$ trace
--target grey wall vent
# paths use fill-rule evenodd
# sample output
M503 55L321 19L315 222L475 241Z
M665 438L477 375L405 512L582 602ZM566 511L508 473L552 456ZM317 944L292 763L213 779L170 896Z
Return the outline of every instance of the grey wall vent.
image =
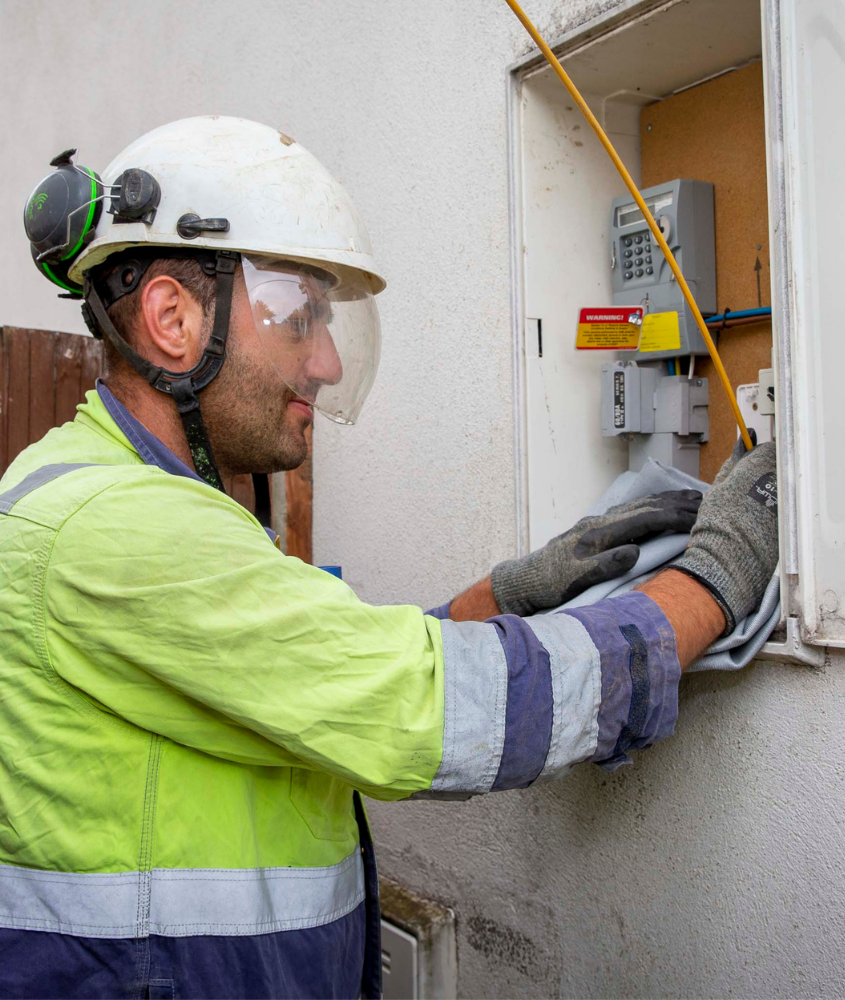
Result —
M384 983L384 1000L452 1000L457 994L457 966L454 911L437 902L418 896L400 883L382 876L380 880L382 919L382 956Z

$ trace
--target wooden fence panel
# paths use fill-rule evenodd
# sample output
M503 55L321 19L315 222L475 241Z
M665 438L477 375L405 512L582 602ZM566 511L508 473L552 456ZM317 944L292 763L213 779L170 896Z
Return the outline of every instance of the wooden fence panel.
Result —
M82 337L82 351L81 388L80 402L87 391L94 388L96 380L102 375L103 363L103 349L102 342L91 337Z
M287 555L297 557L308 563L312 563L312 509L313 493L312 470L312 430L310 426L307 431L308 449L308 456L303 464L296 469L286 473L286 514L285 551Z
M24 448L38 440L51 428L74 418L77 404L83 400L85 390L92 388L102 369L102 344L92 338L72 334L0 326L0 475Z
M74 419L77 405L84 396L81 380L82 376L83 337L74 334L58 333L56 341L55 401L55 421L57 426Z
M57 336L47 331L32 330L29 338L30 354L29 379L29 442L39 440L55 425L56 393L56 355Z
M21 330L7 329L8 395L7 448L7 462L11 462L32 440L29 433L29 395L30 383L29 372L30 368L29 331Z
M8 465L7 454L8 397L8 374L7 351L7 339L5 330L0 327L0 476Z

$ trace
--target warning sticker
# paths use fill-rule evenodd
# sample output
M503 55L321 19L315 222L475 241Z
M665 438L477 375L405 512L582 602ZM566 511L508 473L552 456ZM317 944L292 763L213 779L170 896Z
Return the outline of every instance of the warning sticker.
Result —
M637 350L639 343L643 309L639 307L617 307L613 308L585 308L580 311L576 342L576 350Z
M679 351L681 346L679 320L677 311L647 314L643 320L640 348L641 352Z

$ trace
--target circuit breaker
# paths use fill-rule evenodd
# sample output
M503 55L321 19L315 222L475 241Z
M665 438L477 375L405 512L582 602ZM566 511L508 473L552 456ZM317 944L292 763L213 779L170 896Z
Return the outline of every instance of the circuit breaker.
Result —
M680 355L707 354L706 346L678 285L637 204L627 195L613 200L611 219L611 258L613 301L616 306L643 306L646 314L677 312L680 331L680 348L662 351L638 352L632 356L634 360L653 361ZM708 315L717 312L716 291L714 190L712 184L696 180L676 179L641 191L643 197L673 253L702 313Z

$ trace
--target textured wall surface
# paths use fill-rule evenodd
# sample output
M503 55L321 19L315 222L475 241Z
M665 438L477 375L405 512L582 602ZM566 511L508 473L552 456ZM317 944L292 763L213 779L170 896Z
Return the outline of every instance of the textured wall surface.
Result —
M19 220L24 200L56 151L78 144L81 162L100 168L135 136L165 121L197 113L235 114L268 122L295 136L346 185L366 220L389 287L380 300L385 338L381 374L359 425L345 430L320 421L317 426L315 559L343 565L347 580L370 602L439 603L513 551L515 534L504 67L529 47L522 31L499 0L320 0L111 3L77 0L71 11L44 0L4 0L0 9L0 110L8 164L0 201L7 224L3 245L3 323L82 330L76 307L56 299L31 265ZM845 758L845 672L841 660L820 671L762 664L732 677L697 676L684 682L678 735L612 777L595 768L578 770L555 786L453 804L373 805L372 818L385 872L453 906L458 915L460 988L465 997L806 997L843 995ZM550 36L615 6L587 0L529 0L528 11Z

